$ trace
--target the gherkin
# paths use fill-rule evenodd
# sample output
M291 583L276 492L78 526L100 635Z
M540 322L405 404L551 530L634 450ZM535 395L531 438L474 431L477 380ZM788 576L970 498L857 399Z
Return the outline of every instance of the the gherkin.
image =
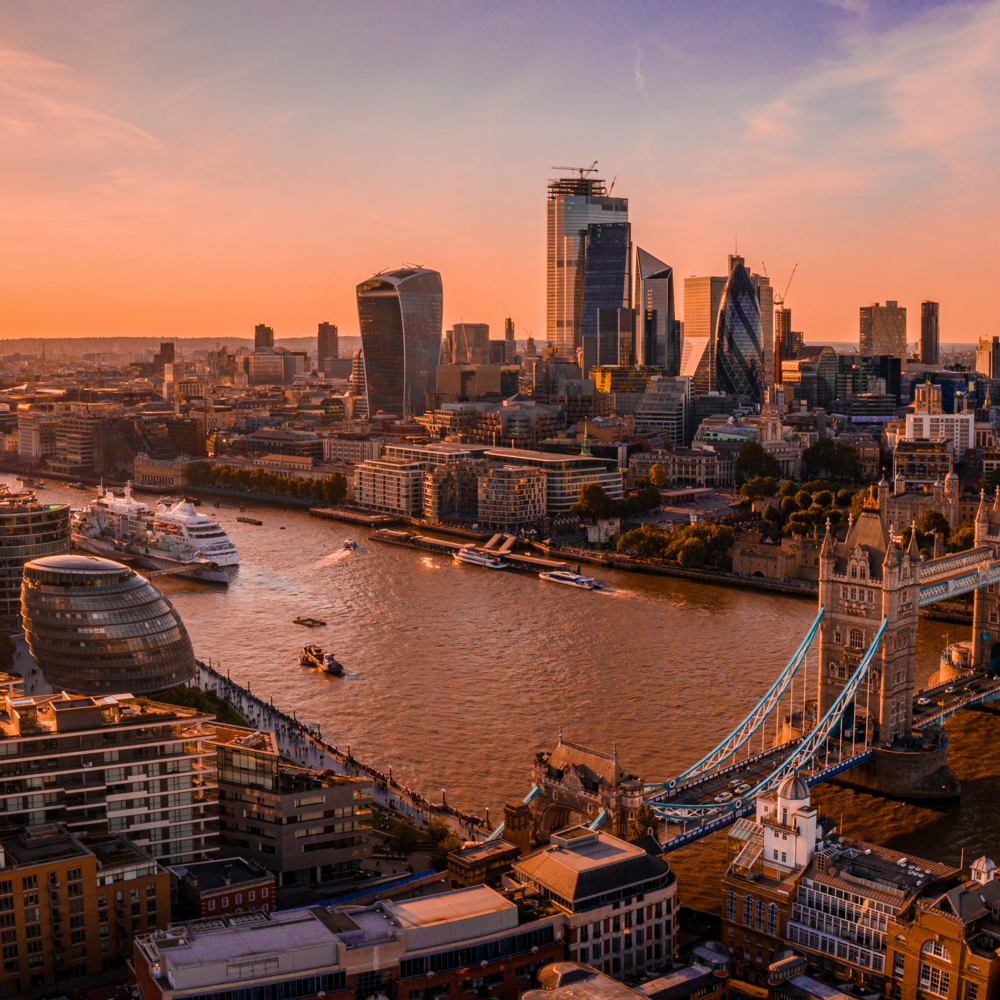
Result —
M759 399L763 375L763 362L761 320L757 290L743 263L735 263L726 284L718 313L716 357L717 388L731 394Z

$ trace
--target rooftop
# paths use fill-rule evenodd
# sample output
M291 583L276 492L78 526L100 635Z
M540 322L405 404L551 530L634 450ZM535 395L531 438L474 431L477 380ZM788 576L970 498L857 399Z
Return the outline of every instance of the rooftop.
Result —
M263 881L274 882L274 874L255 863L239 857L231 857L183 865L172 866L168 868L178 879L188 882L202 892Z

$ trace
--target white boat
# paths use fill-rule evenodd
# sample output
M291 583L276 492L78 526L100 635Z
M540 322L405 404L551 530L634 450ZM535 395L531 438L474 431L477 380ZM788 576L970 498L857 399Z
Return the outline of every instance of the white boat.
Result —
M588 590L600 589L603 585L601 581L567 571L555 571L543 572L539 574L540 579L551 582Z
M453 554L453 559L458 562L493 569L502 569L507 567L506 562L494 554L487 551L479 550L473 543L465 544Z
M198 513L190 502L180 501L171 508L161 503L156 511L134 498L129 484L121 496L101 490L97 498L82 509L73 511L71 519L71 539L78 549L107 557L131 559L140 566L157 570L174 570L194 578L214 582L229 583L228 569L239 564L238 551L224 530L207 516Z

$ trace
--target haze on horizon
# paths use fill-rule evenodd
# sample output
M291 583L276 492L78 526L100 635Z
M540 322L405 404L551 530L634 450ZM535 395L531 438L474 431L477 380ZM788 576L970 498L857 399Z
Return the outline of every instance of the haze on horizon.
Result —
M859 305L893 298L908 308L908 341L918 338L921 299L941 302L941 342L974 342L995 289L999 173L1000 2L701 3L578 5L158 3L30 4L14 0L0 14L0 338L73 336L248 337L257 321L273 326L278 339L314 334L318 320L335 322L346 337L358 333L354 285L376 271L410 261L442 271L446 324L487 321L495 338L512 315L519 336L545 340L545 186L553 164L590 165L628 199L634 242L674 266L680 316L685 275L722 273L736 240L750 267L766 269L779 292L799 262L788 300L795 327L811 341L856 341Z

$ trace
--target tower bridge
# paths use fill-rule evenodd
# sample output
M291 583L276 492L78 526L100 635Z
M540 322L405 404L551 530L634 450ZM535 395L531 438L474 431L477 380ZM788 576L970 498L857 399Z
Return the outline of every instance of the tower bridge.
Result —
M898 535L884 517L887 483L879 484L880 510L864 509L839 540L828 523L819 556L819 612L787 665L740 723L696 763L667 780L644 780L623 773L616 757L560 740L556 750L536 757L534 786L524 802L507 806L504 824L493 833L525 848L571 822L607 827L622 837L640 805L645 801L665 824L667 850L709 834L754 811L756 795L773 789L793 771L811 786L835 777L871 791L911 798L944 798L959 794L959 783L947 765L947 738L941 724L959 709L1000 698L1000 491L991 507L982 494L975 522L974 548L948 555L937 541L938 557L922 561L914 529L907 547L897 547ZM954 683L915 693L914 667L919 608L944 598L975 592L971 672Z

